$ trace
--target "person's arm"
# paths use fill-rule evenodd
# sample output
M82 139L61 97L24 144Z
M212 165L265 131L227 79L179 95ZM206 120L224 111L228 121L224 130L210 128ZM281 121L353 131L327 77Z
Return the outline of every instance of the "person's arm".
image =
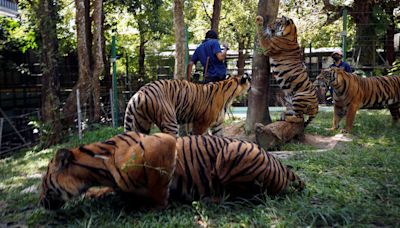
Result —
M191 81L191 75L192 69L194 62L193 61L189 61L187 68L187 77L188 81Z
M223 44L224 50L220 52L216 53L217 58L219 61L223 61L226 57L227 52L228 48L229 47L225 44Z
M348 63L346 63L346 66L345 71L351 73L353 72L352 69Z

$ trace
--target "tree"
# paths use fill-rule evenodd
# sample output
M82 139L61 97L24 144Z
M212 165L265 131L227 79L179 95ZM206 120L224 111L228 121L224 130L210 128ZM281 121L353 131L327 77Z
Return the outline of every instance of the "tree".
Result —
M166 5L168 1L162 0L120 0L120 3L126 6L129 12L132 13L136 21L137 28L139 31L139 51L138 60L139 68L138 72L141 77L146 75L145 61L146 57L146 44L151 40L159 40L165 34L169 33L172 26L170 23L171 13Z
M254 43L253 65L252 68L252 88L250 91L248 98L248 106L246 122L245 128L247 133L253 132L255 123L260 122L264 124L270 123L271 121L268 108L269 94L269 86L271 77L270 72L269 57L265 56L260 50L260 48L257 36L255 36ZM268 24L274 21L277 16L279 7L279 0L259 0L257 14L264 17L264 22Z
M394 21L393 9L400 4L400 0L388 0L384 1L368 0L354 0L350 7L343 4L333 4L328 0L323 0L325 12L328 14L328 18L327 23L334 21L341 17L344 9L347 9L356 26L356 35L353 56L360 65L367 65L372 66L376 64L376 60L377 36L377 30L382 23L376 23L385 17L378 18L380 17L374 13L377 7L385 9L390 21ZM391 28L388 31L387 39L392 40L391 33ZM392 48L389 44L385 46L391 49ZM393 50L387 50L387 53L391 53Z
M79 78L77 83L72 90L67 99L66 104L64 107L64 113L74 113L76 108L76 91L80 90L80 99L82 103L88 102L90 110L89 116L91 121L98 122L100 118L100 89L99 76L104 72L103 52L104 48L102 48L104 36L102 15L103 17L103 0L83 0L85 1L75 0L76 8L77 47L79 67ZM65 124L70 125L73 121L73 115L65 116ZM91 11L93 15L89 15Z
M214 0L213 9L213 11L211 21L211 29L217 32L218 34L219 29L220 17L222 4L222 0Z
M238 75L243 75L245 72L245 61L250 53L247 52L252 42L253 35L250 31L254 31L254 19L256 16L257 5L257 1L253 0L242 1L226 0L222 10L223 13L226 12L225 19L221 21L220 30L226 42L228 40L233 43L232 49L238 49L238 60L236 65L238 70ZM230 7L235 3L235 7Z
M186 77L185 71L186 67L186 54L187 50L186 45L186 39L184 19L184 1L182 0L174 0L173 10L174 16L174 21L175 43L175 59L174 78L177 79L185 79Z
M40 32L40 39L42 47L41 51L42 61L42 80L41 99L42 103L41 108L41 117L45 124L51 129L46 142L46 147L57 143L60 141L62 133L62 126L60 120L60 110L59 112L60 103L58 95L59 91L59 83L57 79L59 75L57 68L59 59L58 52L58 42L56 30L56 26L58 19L58 8L59 6L58 1L48 0L39 0L37 1L28 1L33 10L34 14L37 19L38 24L37 25Z

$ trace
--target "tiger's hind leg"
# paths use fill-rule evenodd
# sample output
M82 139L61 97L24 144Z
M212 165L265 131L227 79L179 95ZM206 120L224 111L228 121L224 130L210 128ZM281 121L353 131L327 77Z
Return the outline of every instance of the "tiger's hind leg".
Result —
M125 132L132 131L137 131L145 134L149 134L151 129L152 123L152 122L146 119L138 117L133 116L135 115L129 116L126 115L125 118L124 124L124 128Z
M388 107L392 117L393 124L399 123L398 122L400 118L400 103L392 105L391 105Z
M141 99L141 94L137 93L130 99L127 105L125 113L124 124L124 130L125 132L132 131L137 131L145 134L149 134L151 129L152 123L148 117L143 111L143 102L140 102L144 100L143 96Z
M179 125L178 125L175 112L171 111L167 111L160 113L160 114L157 119L156 125L158 126L161 132L169 134L173 136L178 137L179 129Z

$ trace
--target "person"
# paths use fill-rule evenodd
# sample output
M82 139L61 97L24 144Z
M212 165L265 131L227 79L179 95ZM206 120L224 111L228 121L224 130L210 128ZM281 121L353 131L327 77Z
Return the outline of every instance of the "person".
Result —
M345 69L343 70L350 73L352 73L352 70L349 64L346 62L342 60L343 54L342 50L338 49L339 50L335 50L331 55L331 56L334 61L334 63L330 65L331 68L334 67Z
M343 69L346 72L351 73L353 72L349 64L341 59L343 58L343 53L341 49L336 49L331 55L331 56L334 61L330 66L330 68L335 67ZM330 97L331 101L330 102L334 103L333 97L334 91L335 90L331 87L333 86L329 86Z
M206 34L205 39L196 49L188 65L187 70L188 78L190 82L192 69L193 65L200 61L204 69L203 71L204 81L206 83L211 82L215 82L223 80L226 78L226 66L223 61L226 57L228 46L225 44L223 44L224 50L221 49L218 39L218 34L213 30L209 30Z

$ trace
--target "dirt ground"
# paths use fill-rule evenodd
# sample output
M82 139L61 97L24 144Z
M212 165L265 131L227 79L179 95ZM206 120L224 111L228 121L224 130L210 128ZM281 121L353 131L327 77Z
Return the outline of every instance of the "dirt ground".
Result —
M330 150L336 147L341 142L347 142L352 141L352 139L342 134L338 134L334 136L327 137L327 136L314 135L310 134L305 134L304 141L300 142L305 144L310 145L316 148L315 152L322 152ZM238 120L224 127L224 136L235 138L252 142L255 142L255 134L246 135L244 129L245 122L242 120ZM286 158L295 154L300 151L272 151L275 156L282 158Z

